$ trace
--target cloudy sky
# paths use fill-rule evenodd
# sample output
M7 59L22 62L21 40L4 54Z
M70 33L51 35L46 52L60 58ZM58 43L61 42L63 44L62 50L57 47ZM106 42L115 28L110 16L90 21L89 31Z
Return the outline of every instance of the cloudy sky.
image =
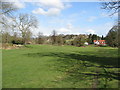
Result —
M14 13L16 15L20 13L29 13L36 16L37 17L39 22L39 26L37 29L33 29L34 34L38 34L36 33L41 32L45 35L50 35L53 30L55 30L60 34L88 34L90 33L95 34L93 33L100 35L100 36L103 35L105 36L110 29L115 23L115 19L117 18L117 15L115 15L111 17L109 16L110 12L109 14L106 10L101 9L101 3L99 2L63 2L59 0L39 0L39 2L20 2L17 0L18 1L14 3L16 6L20 8L20 10Z

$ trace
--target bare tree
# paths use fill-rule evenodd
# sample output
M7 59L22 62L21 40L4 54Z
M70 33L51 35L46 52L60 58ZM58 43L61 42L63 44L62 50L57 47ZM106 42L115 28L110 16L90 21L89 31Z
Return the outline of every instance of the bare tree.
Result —
M25 44L28 37L28 34L31 35L30 29L31 30L33 28L37 28L38 24L37 18L31 15L27 14L20 14L17 19L16 17L14 20L15 24L16 22L15 28L16 26L16 29L20 31L23 39L24 44ZM30 37L31 36L29 36L29 37Z
M14 11L18 10L17 6L16 8L15 5L11 2L4 2L4 0L0 0L0 15L4 14L5 15L9 15Z
M13 12L15 11L19 9L13 4L15 3L9 2L4 2L4 0L0 0L0 18L1 16L0 20L0 24L3 24L3 26L8 26L7 19L6 21L7 17L12 17L12 12Z
M43 33L39 32L38 34L37 43L39 44L43 44L44 42L44 40Z
M118 14L119 17L120 15L119 16L120 12L120 0L111 0L110 2L106 2L102 3L102 9L106 9L107 10L110 12L111 11L113 13L109 16L115 15L113 14ZM117 27L117 30L116 28L117 31L116 33L118 40L119 41L115 43L117 44L118 42L118 46L120 46L120 18L118 17L116 25L113 26L112 29L115 27ZM109 30L109 32L110 32L110 31ZM109 36L109 33L108 34ZM112 39L112 41L113 41L113 40Z
M113 26L109 31L106 37L107 44L110 46L114 47L118 47L119 46L118 41L118 26L116 25L117 26Z
M112 0L109 2L104 2L102 3L102 7L100 8L108 10L109 12L113 12L112 13L111 15L112 15L119 12L120 6L120 0Z
M14 4L10 2L5 2L4 0L0 0L0 37L2 37L2 35L1 35L3 33L4 30L10 31L7 29L10 28L10 26L8 22L9 19L8 19L8 16L9 18L12 17L12 12L16 11L16 10L18 10L18 8L16 8L16 6ZM2 42L2 40L0 40L0 42ZM3 37L7 39L6 37ZM7 36L8 34L6 34ZM6 33L6 32L5 32ZM8 33L8 32L7 33Z
M57 38L57 33L54 29L52 32L51 41L52 39L52 44L56 44Z
M56 40L58 45L63 45L65 41L62 35L63 34L59 34L59 36L58 34L56 38L58 39Z
M26 34L25 41L26 43L30 44L31 43L32 33L29 29Z
M2 34L2 43L9 43L11 38L9 33L7 32L6 32Z

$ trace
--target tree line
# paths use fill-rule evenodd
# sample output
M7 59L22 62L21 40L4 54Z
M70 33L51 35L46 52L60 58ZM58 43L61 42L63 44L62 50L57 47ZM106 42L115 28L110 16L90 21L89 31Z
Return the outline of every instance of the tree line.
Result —
M83 46L85 42L88 42L89 44L93 44L93 41L96 40L106 40L106 43L110 46L115 47L119 47L119 41L120 39L118 39L119 33L119 18L118 20L118 24L113 26L109 31L107 35L104 38L103 36L101 37L95 34L91 34L87 35L83 34L77 35L71 35L57 34L56 30L54 30L52 31L52 35L48 36L44 36L40 31L34 38L31 29L33 28L37 28L38 26L39 21L38 20L36 17L30 14L26 14L24 13L20 14L17 16L11 15L12 13L19 9L15 7L12 3L8 2L2 2L2 0L0 0L0 4L2 7L0 9L0 15L1 17L0 22L0 26L2 26L1 31L0 31L2 35L2 43L20 44L31 44L29 43L38 44L44 44L61 45L65 45L63 44L70 45L79 46ZM110 6L112 9L112 5L116 7L116 3L107 2L109 3L103 3L104 9L108 9ZM11 22L8 22L8 18L12 19L11 20ZM118 9L117 7L116 11ZM116 13L115 11L114 13Z
M90 35L84 34L78 34L80 35L69 34L71 35L67 34L68 35L61 34L57 34L57 32L58 31L54 30L50 33L52 34L48 36L46 36L42 33L40 32L35 36L33 38L32 32L25 32L24 37L20 35L18 34L20 33L14 32L14 34L12 35L9 33L8 32L2 33L2 38L3 36L2 41L3 43L18 44L24 44L22 45L29 44L44 44L59 45L71 45L81 47L79 46L84 46L86 41L87 42L90 44L94 44L94 42L92 41L97 40L102 40L104 39L103 36L101 37L95 34L88 34Z

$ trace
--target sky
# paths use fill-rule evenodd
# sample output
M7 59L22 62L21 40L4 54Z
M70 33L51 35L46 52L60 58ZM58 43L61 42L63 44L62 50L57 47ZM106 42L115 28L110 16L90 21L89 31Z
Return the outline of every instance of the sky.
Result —
M50 35L54 29L55 30L56 30L58 34L92 34L96 34L100 36L104 35L104 37L115 23L115 21L117 18L117 14L113 16L109 16L110 14L109 12L103 9L101 9L101 2L63 2L60 0L39 0L39 2L24 2L24 0L23 1L23 2L18 1L14 3L19 9L17 12L14 12L14 15L18 15L20 13L28 13L33 15L36 16L39 22L38 28L33 28L32 30L34 35L37 35L38 32L42 32L45 35Z

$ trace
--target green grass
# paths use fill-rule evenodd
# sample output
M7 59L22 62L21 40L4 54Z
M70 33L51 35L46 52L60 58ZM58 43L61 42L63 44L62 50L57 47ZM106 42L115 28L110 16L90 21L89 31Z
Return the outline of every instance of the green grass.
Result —
M93 46L85 47L64 46L40 45L28 45L26 48L18 49L7 50L3 50L3 88L91 88L95 87L100 88L117 88L118 84L119 78L117 74L119 73L118 68L118 54L118 50L117 48L105 47L91 47Z

